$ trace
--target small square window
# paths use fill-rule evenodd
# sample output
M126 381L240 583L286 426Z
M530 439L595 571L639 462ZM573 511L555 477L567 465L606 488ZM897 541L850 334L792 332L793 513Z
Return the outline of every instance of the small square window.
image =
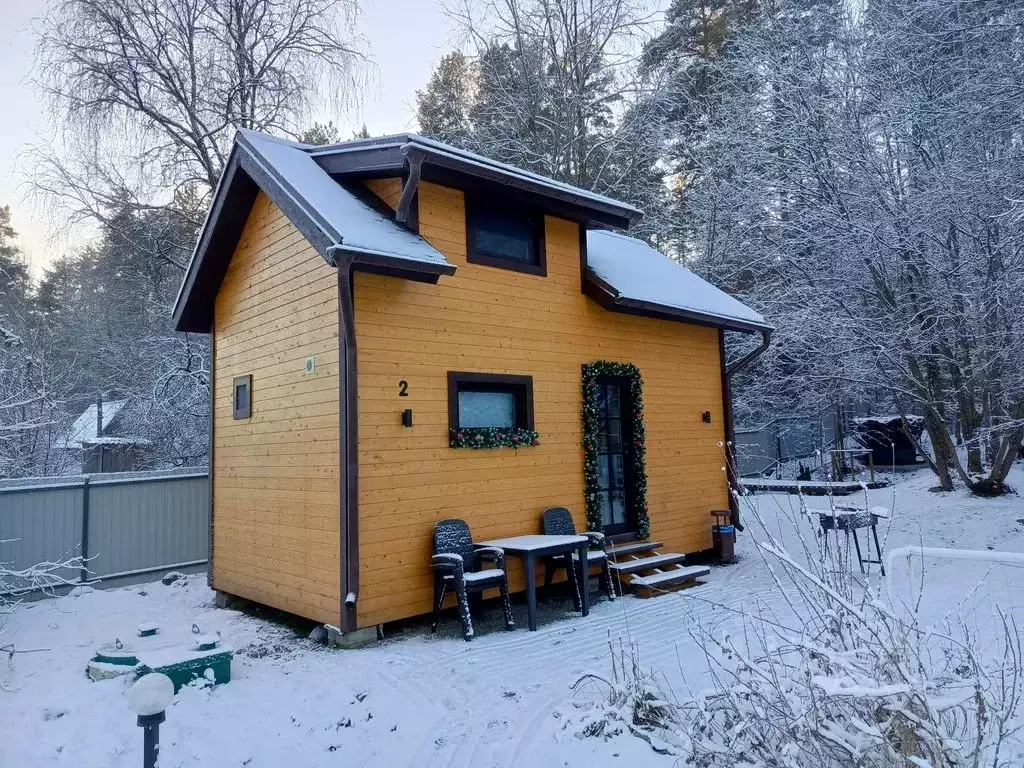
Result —
M546 258L544 240L544 219L543 214L510 201L469 199L467 192L466 213L467 245L467 258L468 262L546 276Z
M251 391L252 375L245 375L247 376L237 377L233 380L233 419L246 419L251 417Z
M491 429L534 429L532 386L532 377L524 376L455 372L449 372L449 414L450 428L454 430Z

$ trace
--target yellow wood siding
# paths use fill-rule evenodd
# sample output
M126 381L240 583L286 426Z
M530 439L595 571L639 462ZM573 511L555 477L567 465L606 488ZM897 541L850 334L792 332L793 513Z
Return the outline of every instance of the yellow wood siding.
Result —
M214 588L327 623L339 623L340 603L338 306L336 270L328 266L275 204L261 192L253 207L217 297L214 336ZM250 419L235 420L232 414L233 378L252 374L252 410ZM305 359L315 358L315 374L305 374Z
M433 523L448 516L467 519L476 539L538 532L542 509L556 505L569 506L580 529L585 529L580 413L582 364L603 359L637 364L644 379L651 536L666 543L666 551L693 552L711 547L710 510L727 506L727 489L722 467L723 412L718 335L715 329L608 312L581 294L578 226L573 222L546 217L547 277L466 263L463 193L425 182L419 189L419 230L458 270L435 285L359 273L354 278L359 395L360 590L357 621L363 626L431 611L430 541ZM453 370L533 376L535 419L542 446L483 451L448 448L447 372ZM370 188L391 205L398 199L399 181L374 181ZM402 409L413 408L414 427L401 427ZM512 563L513 589L520 588L522 576ZM408 397L398 397L400 380L408 381ZM712 411L712 424L701 422L704 410Z

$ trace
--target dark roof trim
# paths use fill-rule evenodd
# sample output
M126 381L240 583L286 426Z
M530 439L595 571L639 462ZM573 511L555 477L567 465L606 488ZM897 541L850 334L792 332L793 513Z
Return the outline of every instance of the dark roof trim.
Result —
M401 135L369 142L350 142L314 150L310 155L329 174L362 177L400 175L407 171L410 153L423 159L423 179L452 184L453 174L466 178L484 180L535 198L539 197L561 203L558 209L560 215L602 226L627 229L642 217L642 213L632 206L483 157L413 135Z
M209 333L213 319L213 302L230 260L222 255L232 253L244 227L250 209L257 196L258 188L249 175L239 168L239 151L236 144L232 149L216 190L178 294L172 316L176 331ZM204 273L204 280L197 282L199 273Z
M345 247L341 234L304 201L301 195L276 173L261 162L243 134L239 134L217 188L200 237L188 266L172 315L176 331L209 333L212 326L214 301L258 192L261 188L283 212L328 264L335 265L332 250L340 250L352 255L353 269L427 282L437 282L439 276L454 274L455 266L417 262L359 248Z
M680 322L703 326L748 333L762 333L770 327L735 319L717 316L654 303L621 297L614 288L595 274L591 269L587 267L583 279L583 292L607 310Z
M267 168L259 161L243 135L239 134L237 141L243 150L239 153L240 165L263 191L278 205L289 219L324 259L330 264L328 249L333 245L342 241L341 235L314 210L304 205L301 197L293 188L271 169Z
M328 248L329 254L342 253L351 258L352 270L357 271L403 278L420 282L437 283L440 276L455 274L456 266L449 264L417 263L408 260L396 259L386 254L375 253L360 249L350 249L343 244ZM335 257L331 257L334 265Z

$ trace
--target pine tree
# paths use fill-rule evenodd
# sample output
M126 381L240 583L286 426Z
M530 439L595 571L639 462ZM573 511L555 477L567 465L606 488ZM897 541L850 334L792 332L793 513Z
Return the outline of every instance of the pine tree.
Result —
M467 36L478 44L471 58L455 51L443 58L425 90L418 94L420 127L425 133L537 173L644 206L652 217L647 221L653 232L664 196L659 159L662 137L660 117L638 98L635 76L635 36L643 24L637 4L620 0L513 0L488 7L496 16L485 28L470 17L464 18Z
M417 104L417 118L420 130L423 134L457 146L467 146L470 130L469 113L474 100L476 72L467 57L459 51L452 51L442 57L424 89L416 92Z
M16 241L17 236L11 224L11 214L8 206L1 206L0 211L0 324L5 314L9 316L22 313L26 308L31 287L28 270Z
M321 146L336 143L340 140L340 134L336 126L332 120L325 123L316 122L298 136L298 142L316 146Z

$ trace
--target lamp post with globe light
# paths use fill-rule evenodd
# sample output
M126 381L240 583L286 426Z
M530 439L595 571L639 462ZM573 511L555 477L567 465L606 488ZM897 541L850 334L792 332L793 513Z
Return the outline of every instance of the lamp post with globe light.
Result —
M165 710L174 698L174 685L169 677L160 673L149 673L140 678L133 686L129 694L129 706L138 716L137 725L144 729L144 753L143 768L156 768L159 748L159 724L165 720Z

